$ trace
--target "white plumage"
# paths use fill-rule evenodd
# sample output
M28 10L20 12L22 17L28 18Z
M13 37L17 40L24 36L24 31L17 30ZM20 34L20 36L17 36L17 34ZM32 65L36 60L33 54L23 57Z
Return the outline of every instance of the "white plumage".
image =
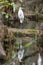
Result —
M20 23L23 23L24 19L24 14L20 6L18 13L18 18L20 19Z
M23 47L21 43L20 45L20 49L23 49Z
M42 63L42 59L40 53L38 55L38 65L41 65Z
M23 50L19 50L18 55L18 59L20 63L24 55L24 48Z

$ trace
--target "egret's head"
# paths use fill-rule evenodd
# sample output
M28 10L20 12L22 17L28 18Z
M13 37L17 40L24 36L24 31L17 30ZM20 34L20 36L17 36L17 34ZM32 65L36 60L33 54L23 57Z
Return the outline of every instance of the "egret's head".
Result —
M19 7L19 10L23 9L21 8L23 7Z
M24 48L22 47L24 46L20 45L20 49Z
M39 58L40 57L40 53L38 53Z

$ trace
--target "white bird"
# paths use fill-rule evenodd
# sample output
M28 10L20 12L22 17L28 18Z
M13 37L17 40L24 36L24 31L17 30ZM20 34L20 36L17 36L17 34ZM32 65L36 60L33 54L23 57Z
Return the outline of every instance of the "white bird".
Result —
M18 52L18 58L19 62L23 62L21 61L24 55L24 49L20 50Z
M42 59L40 53L38 55L38 62L37 60L38 65L42 65Z
M18 11L18 18L20 19L20 23L23 23L24 19L24 14L22 8L20 7Z

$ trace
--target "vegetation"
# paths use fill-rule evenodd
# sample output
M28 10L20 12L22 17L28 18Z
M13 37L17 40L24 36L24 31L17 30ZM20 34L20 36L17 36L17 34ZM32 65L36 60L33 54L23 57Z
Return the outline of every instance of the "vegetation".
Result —
M36 1L32 0L34 1L22 0L0 0L0 43L1 45L0 46L1 46L2 46L2 49L1 47L0 48L0 50L3 49L3 52L1 50L0 52L1 53L2 53L0 56L0 64L4 65L2 64L7 65L11 65L12 64L13 65L13 61L14 63L15 61L15 65L17 65L16 63L20 63L18 65L21 64L20 65L26 64L25 65L27 64L25 63L29 63L27 65L30 64L30 60L29 62L28 58L32 59L30 58L34 58L35 55L36 57L39 52L42 53L43 49L43 21L42 23L43 19L43 4L42 0L38 1L34 0ZM20 22L18 18L18 13L19 7L21 7L24 13L24 16L25 18L22 24ZM21 62L17 62L19 61L18 58L18 52L22 50L24 50L24 54ZM5 55L2 54L6 53L5 54ZM32 62L34 61L33 59ZM36 63L36 60L35 61Z

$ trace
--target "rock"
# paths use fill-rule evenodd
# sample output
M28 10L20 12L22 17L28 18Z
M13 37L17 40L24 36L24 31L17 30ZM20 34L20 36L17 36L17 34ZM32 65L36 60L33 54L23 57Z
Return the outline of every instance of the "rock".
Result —
M15 62L11 62L10 65L15 65Z
M6 56L6 55L1 42L0 43L0 57L1 55Z
M4 50L1 42L0 43L0 62L1 64L5 63L6 59L6 54Z

